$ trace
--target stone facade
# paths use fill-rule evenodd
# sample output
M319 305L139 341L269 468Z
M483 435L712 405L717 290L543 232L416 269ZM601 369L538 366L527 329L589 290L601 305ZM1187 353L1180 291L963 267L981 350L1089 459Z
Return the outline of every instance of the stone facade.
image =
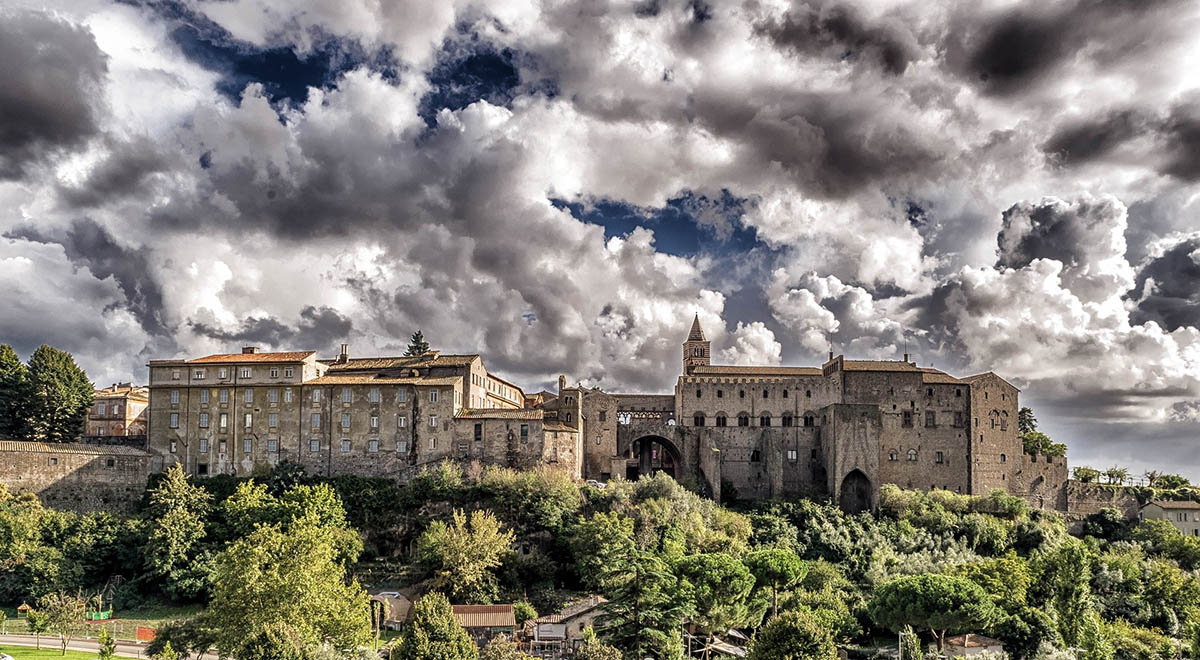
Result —
M13 493L28 492L36 494L45 505L64 510L130 512L136 507L144 492L151 467L151 455L143 450L123 446L70 443L47 443L24 441L0 441L0 481Z
M541 463L556 465L579 478L583 453L578 430L579 411L564 414L575 424L561 422L557 410L523 408L526 398L520 388L486 371L479 355L442 355L433 351L422 356L350 359L345 346L337 359L319 360L314 352L259 353L255 348L187 360L154 360L150 362L150 446L159 459L158 468L179 462L189 474L203 476L219 474L248 475L266 471L285 460L304 466L310 474L388 476L406 481L425 467L447 459L526 467Z
M88 414L85 430L85 437L100 439L118 437L144 437L147 433L149 394L149 388L134 386L130 383L117 383L107 388L95 390L93 404Z

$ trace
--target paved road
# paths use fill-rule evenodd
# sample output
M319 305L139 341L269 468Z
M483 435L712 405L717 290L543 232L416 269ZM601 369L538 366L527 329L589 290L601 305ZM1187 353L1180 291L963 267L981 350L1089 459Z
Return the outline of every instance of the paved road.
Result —
M146 658L144 651L144 645L131 642L119 641L116 645L117 654L122 657L139 658ZM0 636L0 646L24 646L33 647L37 644L35 637L31 635L6 634ZM98 642L94 639L87 639L73 638L68 645L68 650L86 652L98 652ZM61 642L55 635L42 635L41 640L41 648L61 649ZM217 656L210 654L204 656L204 660L217 660ZM19 656L15 658L20 660Z

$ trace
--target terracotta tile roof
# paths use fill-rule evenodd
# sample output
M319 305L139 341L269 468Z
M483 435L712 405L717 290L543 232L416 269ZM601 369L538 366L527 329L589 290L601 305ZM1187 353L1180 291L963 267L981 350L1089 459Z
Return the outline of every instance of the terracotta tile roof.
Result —
M577 429L558 422L545 422L543 425L543 431L562 432L564 431L569 432L577 432Z
M974 648L979 647L1002 646L1001 642L997 640L983 635L975 634L968 634L949 637L945 639L945 644L960 647Z
M902 361L862 360L843 360L843 371L873 371L896 372L918 372L922 370L910 363Z
M227 363L231 364L246 363L301 362L314 355L316 351L295 351L291 352L214 354L186 361L190 364L214 364Z
M1149 503L1164 509L1180 509L1189 510L1200 509L1200 503L1193 501L1160 500Z
M592 610L608 601L603 596L593 595L572 603L565 607L559 612L542 616L536 619L536 623L559 623Z
M506 419L539 420L543 419L544 415L544 411L540 409L462 409L456 414L456 418L490 419Z
M923 375L922 377L923 383L934 384L950 384L965 383L966 381L952 376L936 369L928 368L921 368Z
M303 382L303 386L316 385L404 385L427 386L452 386L461 382L461 378L453 377L444 377L436 378L420 377L398 378L380 376L365 374L327 374L327 375Z
M136 399L140 399L148 401L149 395L149 388L142 386L112 386L102 389L96 389L94 392L94 399L101 399L125 397Z
M353 358L344 363L340 363L332 359L323 359L318 361L329 366L329 371L384 369L408 366L413 364L416 358L404 357L372 357L370 358Z
M516 623L512 604L503 605L453 605L453 614L456 621L465 628L498 628L505 627L516 628Z
M970 382L983 379L987 377L993 377L1003 382L1016 390L1020 391L1020 388L1018 388L1008 381L991 371L982 373L964 377L963 380Z
M118 445L98 445L79 443L49 443L29 441L5 440L0 440L0 452L84 454L112 456L114 455L148 457L149 453L143 450L131 447Z
M753 366L731 365L710 365L693 367L692 375L711 375L734 376L742 375L753 376L819 376L823 373L820 368L812 367L786 366Z

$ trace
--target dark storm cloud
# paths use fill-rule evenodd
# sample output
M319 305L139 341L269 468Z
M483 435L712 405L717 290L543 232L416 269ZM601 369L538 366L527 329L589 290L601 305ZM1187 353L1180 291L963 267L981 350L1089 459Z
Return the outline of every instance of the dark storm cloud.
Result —
M0 180L21 178L29 165L56 151L80 146L98 130L96 112L102 81L106 73L106 57L99 49L90 31L44 14L28 12L0 12Z
M1200 181L1200 100L1186 104L1182 104L1173 109L1161 128L1161 135L1167 158L1162 171L1181 180L1192 182Z
M772 40L776 45L802 55L828 55L838 59L877 63L886 73L900 76L920 54L918 42L910 30L900 22L887 20L873 23L863 18L857 8L847 4L797 1L780 18L771 18L757 25L756 31Z
M1135 287L1130 296L1139 302L1131 314L1131 320L1137 324L1154 321L1169 331L1186 326L1200 326L1200 237L1194 236L1183 240L1148 262L1137 275Z
M150 252L146 247L130 248L120 245L106 228L86 217L73 222L65 234L44 232L34 227L22 227L6 233L4 237L26 240L39 243L61 245L68 259L75 267L87 267L98 281L113 276L126 299L124 305L135 317L149 335L161 335L167 332L163 319L163 299L161 286L151 274Z
M953 67L988 93L1002 96L1018 94L1046 78L1069 60L1087 49L1087 55L1098 61L1112 63L1129 57L1131 52L1162 36L1155 33L1172 18L1171 6L1181 4L1182 0L1079 0L1072 3L1034 3L987 18L976 27L974 16L960 16L960 22L952 27L947 50Z
M1054 164L1066 166L1085 163L1106 156L1120 145L1142 133L1147 128L1145 120L1136 112L1131 110L1122 110L1100 117L1060 126L1042 146L1042 150Z
M997 239L999 249L996 267L1023 268L1036 259L1054 259L1070 267L1088 261L1091 247L1097 242L1096 235L1107 227L1114 213L1121 213L1110 198L1097 199L1083 198L1069 204L1056 200L1046 200L1036 203L1024 202L1015 204L1002 214L1002 228Z
M156 144L147 138L139 138L131 141L113 145L107 158L93 168L81 183L71 186L60 186L62 199L76 208L97 206L141 191L151 176L167 167L169 159L162 154Z
M294 350L316 350L322 353L333 350L337 343L347 339L354 328L352 321L332 308L307 306L301 310L299 322L294 326L289 326L274 318L268 317L251 317L244 320L239 328L231 331L217 328L205 323L192 321L188 323L193 333L219 341L263 344L278 348L289 347Z

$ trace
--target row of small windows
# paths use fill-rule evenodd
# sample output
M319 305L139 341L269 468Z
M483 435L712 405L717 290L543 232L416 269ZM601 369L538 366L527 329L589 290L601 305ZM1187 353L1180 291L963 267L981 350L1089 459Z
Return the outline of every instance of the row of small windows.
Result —
M765 389L762 392L762 398L766 399L771 397L769 390ZM716 394L716 398L723 398L724 390L717 389ZM782 392L782 398L789 398L790 394L788 389L784 389ZM738 391L739 398L744 399L746 396L746 392L744 389ZM703 389L696 389L696 397L700 399L703 395ZM805 390L805 398L811 398L812 394L811 390Z
M197 422L198 428L210 428L211 418L210 413L204 412L198 414ZM217 415L217 427L223 431L229 427L229 414L222 412ZM279 413L267 413L267 427L276 429L279 425ZM311 428L316 429L321 427L322 413L310 413ZM341 413L340 428L347 429L351 428L351 421L352 417L350 413ZM180 413L172 412L169 417L169 427L173 429L179 428L180 422ZM380 427L380 418L377 414L368 417L370 430L377 431ZM253 428L253 413L246 412L244 416L244 428ZM407 416L401 415L397 418L397 428L402 429L408 427ZM429 415L429 424L432 428L438 426L438 415Z
M909 449L906 453L906 460L910 462L914 462L918 461L919 455L916 449ZM935 463L940 464L945 463L945 456L943 451L935 451ZM899 453L895 450L890 450L888 456L889 462L896 462L900 460ZM1007 463L1007 458L1006 454L999 454L1000 463Z
M269 367L268 372L269 378L279 378L281 373L284 378L294 378L294 367ZM192 375L192 380L205 380L209 371L205 368L194 368ZM237 369L237 374L239 378L249 378L253 377L253 367L241 367ZM223 380L229 378L231 372L229 368L225 367L221 367L217 369L217 378ZM180 380L182 376L182 372L178 369L173 369L171 375L173 380Z
M198 453L207 454L210 450L210 440L204 437L198 439ZM519 435L521 443L529 443L529 424L520 424ZM370 437L367 441L367 452L377 452L379 447L379 439ZM253 452L253 438L247 437L242 440L243 452L248 454ZM267 452L278 452L278 440L274 438L267 438ZM321 439L314 438L309 441L310 452L318 452L321 448ZM396 444L396 452L407 452L408 442L404 439L397 439ZM352 450L352 442L348 437L340 440L342 452L348 452ZM227 442L223 439L217 439L217 450L219 454L226 454ZM475 441L482 441L482 423L476 423L474 429L475 433L474 437ZM428 446L430 450L436 450L438 446L438 438L430 437ZM170 444L170 451L176 454L178 447L178 442L173 440Z
M380 403L382 399L380 388L370 388L367 392L367 400L372 403ZM267 401L271 403L278 403L280 399L280 389L276 388L267 388ZM353 388L343 387L340 393L342 402L350 404L353 400ZM218 401L223 404L228 403L230 398L229 389L224 388L213 390L217 393ZM408 401L408 394L406 388L398 388L395 395L395 402L404 403ZM255 390L251 388L244 388L242 396L244 403L254 403ZM290 404L294 399L292 388L283 388L282 393L282 401ZM204 405L210 402L210 390L202 388L199 392L200 403ZM180 402L180 390L170 390L170 404L177 406ZM321 389L314 389L311 393L311 402L316 403L321 402L323 395ZM439 391L435 389L429 391L428 398L431 403L439 402ZM103 415L103 403L98 411Z
M924 418L924 426L927 428L937 428L937 416L935 411L926 411ZM910 429L913 425L913 411L902 411L902 426ZM953 421L952 426L955 428L962 428L964 421L964 414L957 411L953 413Z
M796 427L795 416L789 413L784 413L780 418L780 426L785 427ZM744 427L751 426L751 416L744 412L738 414L736 418L737 426ZM759 427L772 427L773 417L769 414L759 415ZM693 415L693 425L698 426L705 426L707 422L707 416L701 412ZM726 414L716 414L715 419L715 427L728 427L728 420ZM815 416L808 415L802 417L802 424L806 427L816 426Z

